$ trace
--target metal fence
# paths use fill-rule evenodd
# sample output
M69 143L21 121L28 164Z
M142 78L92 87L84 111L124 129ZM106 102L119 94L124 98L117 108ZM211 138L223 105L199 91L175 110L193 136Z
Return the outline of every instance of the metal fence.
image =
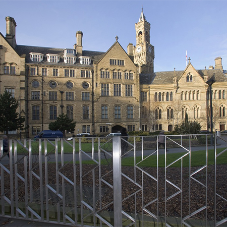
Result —
M180 136L168 135L164 136L164 147L159 147L158 140L159 136L122 138L118 136L110 138L74 138L71 142L64 139L52 141L46 139L37 141L29 140L9 140L9 156L3 153L3 144L0 140L1 156L0 161L1 181L0 216L77 226L185 226L227 226L227 149L225 136L201 135L186 135Z

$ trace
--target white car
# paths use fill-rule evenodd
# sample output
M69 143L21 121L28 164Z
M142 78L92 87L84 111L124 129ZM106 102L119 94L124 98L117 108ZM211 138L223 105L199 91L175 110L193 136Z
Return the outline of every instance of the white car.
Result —
M106 136L107 137L121 136L121 133L119 132L115 133L111 133Z

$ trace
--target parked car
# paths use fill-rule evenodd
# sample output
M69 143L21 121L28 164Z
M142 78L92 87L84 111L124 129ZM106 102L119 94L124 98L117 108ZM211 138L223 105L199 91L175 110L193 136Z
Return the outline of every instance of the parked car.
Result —
M79 137L83 137L84 136L85 137L90 136L90 133L80 133L75 136Z
M43 131L39 133L39 134L34 137L35 139L44 138L52 139L55 138L63 138L63 134L62 132L58 130L58 131L47 130L43 130Z
M106 136L107 137L120 136L121 136L121 133L119 132L115 133L111 133Z

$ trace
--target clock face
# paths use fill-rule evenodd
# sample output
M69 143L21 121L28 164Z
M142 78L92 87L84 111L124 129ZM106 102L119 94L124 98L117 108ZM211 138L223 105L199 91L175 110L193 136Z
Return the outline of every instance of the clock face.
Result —
M141 47L139 45L136 50L138 53L141 52Z

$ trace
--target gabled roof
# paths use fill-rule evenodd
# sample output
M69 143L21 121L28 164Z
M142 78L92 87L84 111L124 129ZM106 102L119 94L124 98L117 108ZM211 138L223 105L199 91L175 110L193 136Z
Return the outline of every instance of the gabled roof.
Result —
M128 55L124 49L117 40L116 40L112 46L107 50L103 56L102 55L98 62L99 63L111 50L115 45L119 45L120 47L124 52L127 56L132 62L134 65L133 58Z
M172 71L156 72L152 82L152 84L156 85L167 84L172 84L174 78L175 76L178 82L180 78L181 78L185 71L185 70L181 71ZM214 74L215 76L215 81L218 82L227 82L227 78L223 71L219 69L210 69L204 70L206 69L202 70L196 70L200 76L204 79L205 74L205 70L206 71L208 77L208 81Z

